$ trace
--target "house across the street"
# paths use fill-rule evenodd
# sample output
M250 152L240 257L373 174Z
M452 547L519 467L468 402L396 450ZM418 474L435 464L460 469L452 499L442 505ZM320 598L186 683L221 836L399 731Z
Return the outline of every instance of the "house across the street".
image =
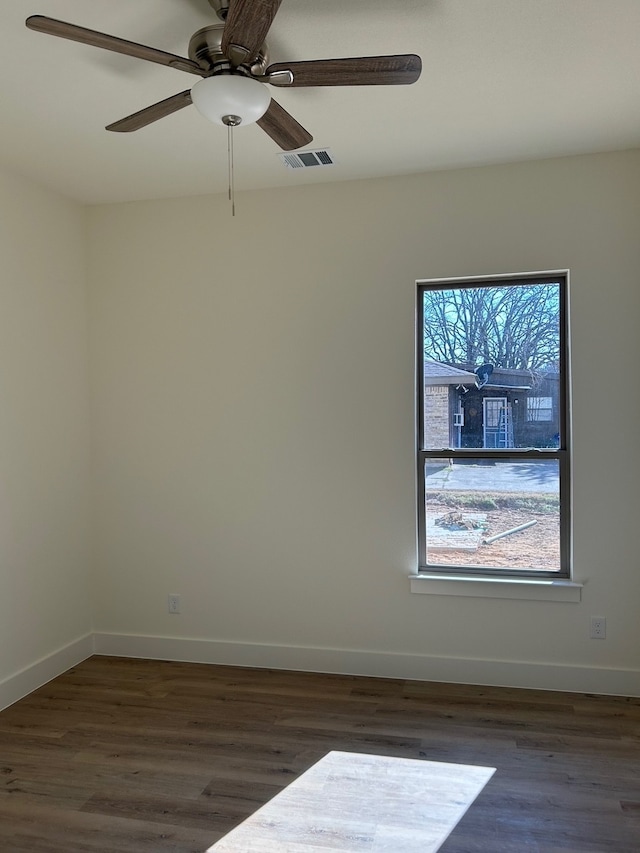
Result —
M464 448L557 447L559 427L559 375L557 371L536 371L498 368L486 364L468 370L462 366L424 359L425 406L424 419L426 427L425 442L429 448Z

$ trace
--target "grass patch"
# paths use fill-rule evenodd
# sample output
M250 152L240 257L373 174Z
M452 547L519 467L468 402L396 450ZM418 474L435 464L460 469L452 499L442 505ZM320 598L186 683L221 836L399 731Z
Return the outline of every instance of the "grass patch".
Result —
M520 510L542 514L557 515L559 511L559 500L557 496L547 494L513 493L472 492L464 491L436 491L428 490L428 502L436 502L442 505L458 509L485 511L505 509L512 510Z

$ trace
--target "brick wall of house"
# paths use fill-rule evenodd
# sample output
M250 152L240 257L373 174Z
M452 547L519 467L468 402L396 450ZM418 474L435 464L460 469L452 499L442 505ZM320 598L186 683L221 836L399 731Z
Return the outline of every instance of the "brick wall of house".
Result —
M425 387L424 401L425 405L425 437L427 448L448 447L450 440L449 413L449 385L430 385Z

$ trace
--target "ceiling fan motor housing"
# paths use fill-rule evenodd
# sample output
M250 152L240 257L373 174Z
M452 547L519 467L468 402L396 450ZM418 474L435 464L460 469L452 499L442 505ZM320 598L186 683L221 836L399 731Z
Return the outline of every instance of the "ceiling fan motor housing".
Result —
M188 56L193 61L197 62L201 67L214 73L232 70L233 66L223 54L221 46L224 23L206 26L194 33L189 42ZM260 76L264 74L268 64L268 51L265 43L255 59L250 65L240 66L240 73L247 72L253 76Z

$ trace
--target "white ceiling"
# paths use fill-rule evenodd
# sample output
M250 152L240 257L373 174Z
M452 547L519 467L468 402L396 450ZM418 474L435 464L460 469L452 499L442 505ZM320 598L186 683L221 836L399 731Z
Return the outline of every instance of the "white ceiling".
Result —
M640 0L283 0L268 40L271 61L417 52L423 59L423 76L412 86L271 90L276 99L314 135L312 146L328 146L338 162L335 167L290 171L281 164L277 147L255 124L236 130L236 190L422 172L436 169L640 147ZM39 13L185 56L192 32L218 20L206 0L0 0L0 60L2 127L0 135L0 161L82 202L97 203L227 191L227 130L207 123L192 106L131 134L106 133L103 126L191 86L197 78L183 72L27 30L24 19Z

